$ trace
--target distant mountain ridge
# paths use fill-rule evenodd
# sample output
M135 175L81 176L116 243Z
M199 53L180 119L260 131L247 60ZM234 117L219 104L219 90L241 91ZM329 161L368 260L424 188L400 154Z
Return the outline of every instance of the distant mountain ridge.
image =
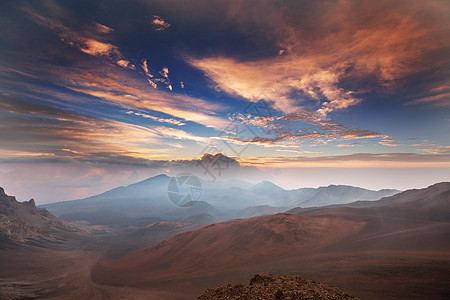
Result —
M400 192L400 191L392 189L384 189L376 191L368 190L363 188L344 185L330 185L326 187L319 187L302 201L297 202L297 205L302 207L323 206L334 204L344 204L356 201L372 201L380 199L384 197L391 196Z
M377 200L398 193L398 190L387 190L373 191L357 187L338 185L331 185L327 187L311 188L303 188L291 190L286 190L269 181L263 181L257 184L253 184L239 180L219 181L209 181L201 180L201 195L199 203L195 208L179 207L170 201L168 194L168 186L172 177L162 174L133 184L116 188L94 196L83 199L42 205L56 215L67 221L80 220L95 221L93 214L99 219L106 220L99 214L106 214L112 217L111 222L123 223L119 219L151 217L157 217L170 221L176 221L185 216L192 214L205 213L222 220L239 217L250 217L284 211L297 206L303 207L324 206L332 204L339 204L348 203L360 200ZM251 206L251 210L243 211Z
M169 289L189 281L186 285L207 286L222 285L232 278L235 282L255 272L273 272L277 274L287 274L300 273L304 276L337 285L364 299L398 299L405 295L412 295L419 299L438 299L434 295L448 294L447 274L449 269L450 229L450 183L440 183L418 190L410 190L372 202L359 202L331 207L294 209L286 213L247 219L237 219L215 224L180 234L156 244L129 253L118 259L101 259L92 270L91 275L94 282L107 285L136 287L165 286ZM240 291L230 285L207 292L206 299L238 298ZM383 278L380 285L373 285L374 276ZM251 290L243 288L244 299L254 299L247 296ZM214 274L216 282L211 282L210 274ZM171 278L171 285L166 284L167 278Z

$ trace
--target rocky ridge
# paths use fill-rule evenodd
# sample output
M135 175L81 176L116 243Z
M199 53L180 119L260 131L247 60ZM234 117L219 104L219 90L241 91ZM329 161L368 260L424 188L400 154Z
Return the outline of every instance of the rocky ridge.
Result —
M306 279L301 276L289 276L263 275L256 274L250 281L249 285L237 284L218 287L206 290L202 295L198 296L197 300L211 300L234 299L240 299L244 300L257 299L331 299L335 300L346 299L357 299L347 294L336 287L332 287L310 280Z
M38 209L33 199L26 202L18 202L14 196L10 196L5 193L4 189L0 187L0 236L16 242L24 242L28 239L44 238L47 239L54 239L53 232L56 231L61 231L76 232L81 230L79 227L62 221L53 217L47 209Z

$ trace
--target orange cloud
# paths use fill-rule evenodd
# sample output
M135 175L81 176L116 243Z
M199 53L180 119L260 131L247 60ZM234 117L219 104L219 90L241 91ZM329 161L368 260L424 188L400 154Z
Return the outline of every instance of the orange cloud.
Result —
M311 16L301 17L302 12L292 9L280 14L273 13L267 16L268 23L272 25L272 30L267 32L267 36L273 36L283 51L275 53L272 57L252 60L244 60L221 56L188 59L190 64L203 71L219 89L255 102L262 99L272 102L276 108L288 113L307 107L312 108L323 117L335 110L341 110L356 105L362 101L359 93L364 91L364 87L356 91L343 87L343 82L367 80L388 88L396 84L396 80L422 71L441 66L441 60L433 56L433 52L448 46L448 22L444 21L449 14L449 7L440 1L421 2L353 1L318 2L311 4Z
M153 18L152 23L154 25L154 29L157 31L162 31L168 29L171 25L159 16L155 15Z
M232 135L222 137L236 143L261 145L266 147L299 145L306 141L316 144L327 144L333 141L354 140L378 138L383 138L383 142L394 141L387 136L371 130L366 130L345 125L329 120L322 120L319 113L313 114L304 112L302 113L294 113L278 116L263 116L263 117L239 114L233 115L234 119L245 125L251 125L261 128L264 132L264 136L255 136L247 137ZM359 144L365 143L361 141Z
M262 166L270 168L313 168L317 167L340 168L430 168L446 168L450 167L450 156L447 154L435 155L431 155L408 153L355 153L357 154L328 156L312 156L282 157L240 157L239 162L244 165L255 166Z
M450 146L440 146L436 148L420 149L418 149L418 151L429 152L427 153L438 154L450 154Z
M23 10L29 14L30 18L40 25L47 27L57 32L61 40L65 43L80 50L85 53L94 56L105 56L110 58L118 65L124 68L136 69L134 65L128 61L124 59L122 54L119 50L118 47L109 42L105 35L113 31L113 29L99 23L95 23L91 30L81 32L77 32L68 27L58 20L49 18L39 14L29 9L25 8Z
M0 108L4 113L1 118L0 138L3 142L0 146L0 152L4 161L9 158L20 159L38 159L56 162L61 159L66 159L117 164L124 163L146 165L148 159L163 158L167 159L172 158L172 153L183 145L171 143L170 140L187 140L207 144L208 138L197 136L182 130L160 126L150 127L123 122L85 116L65 110L22 101L6 97L0 97ZM169 122L173 120L163 120Z
M129 110L140 110L145 113L146 110L150 110L163 113L180 119L197 123L209 127L215 128L221 130L227 126L229 121L216 115L216 111L225 109L223 105L209 102L205 100L159 90L155 88L149 88L146 84L146 80L137 78L127 70L120 70L109 64L93 64L89 61L89 65L84 66L80 64L78 67L68 68L63 69L61 68L50 69L50 73L57 76L53 79L55 83L75 91L98 98L110 104L114 104Z
M437 106L450 106L450 92L446 92L444 93L438 94L417 99L409 103L412 104L431 104Z

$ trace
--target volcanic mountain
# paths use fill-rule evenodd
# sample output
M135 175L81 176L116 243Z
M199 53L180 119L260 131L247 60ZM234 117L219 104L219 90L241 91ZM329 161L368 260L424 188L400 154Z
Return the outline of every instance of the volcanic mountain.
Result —
M55 240L55 234L63 232L75 232L82 231L78 226L66 223L53 217L46 209L37 209L33 199L27 202L18 202L15 197L9 196L5 193L3 188L0 187L0 236L7 239L18 242L23 242L34 239Z
M301 274L326 283L340 286L357 296L369 299L427 298L440 297L450 292L445 275L450 272L450 247L450 221L448 215L450 183L442 183L420 190L411 190L392 197L385 198L366 207L351 207L347 206L291 210L289 214L282 214L242 220L233 220L208 226L198 230L181 234L157 244L128 254L117 260L106 259L99 261L92 271L92 280L104 284L171 289L175 286L187 295L198 294L203 288L244 280L255 273ZM350 206L365 206L359 203Z
M104 193L83 199L42 205L53 214L66 221L86 221L91 224L125 227L134 223L136 219L153 217L175 222L188 215L205 213L222 221L234 218L260 215L285 211L296 206L307 207L347 203L359 200L377 200L397 193L397 190L385 190L375 191L349 186L337 186L333 185L317 188L304 188L292 190L286 190L268 181L252 184L241 180L218 181L199 180L202 186L197 188L199 197L194 208L180 207L174 204L169 197L172 193L169 184L174 181L172 177L162 174L131 185L115 188ZM253 211L257 207L268 207L272 209L259 212L240 212L250 207ZM214 161L218 156L205 156L201 159L208 161Z

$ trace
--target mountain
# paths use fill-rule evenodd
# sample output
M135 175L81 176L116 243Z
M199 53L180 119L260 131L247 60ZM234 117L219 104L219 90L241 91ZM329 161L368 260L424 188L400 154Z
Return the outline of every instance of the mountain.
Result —
M299 208L295 208L288 211L288 213L309 215L327 212L339 215L345 214L350 215L363 215L367 217L371 216L379 220L385 220L389 218L403 218L407 220L438 221L450 221L450 182L441 182L422 189L414 189L402 192L389 197L385 197L376 201L358 201L351 203L339 205L332 205L328 207L320 208L316 207L307 209Z
M384 197L393 195L399 192L398 190L386 189L375 191L365 189L358 187L339 185L330 185L326 187L320 187L314 190L305 190L307 191L297 190L305 196L299 198L301 199L293 205L303 207L307 207L324 206L332 204L344 204L356 201L363 200L371 201L378 200Z
M34 239L39 240L39 239L51 241L56 241L58 232L82 232L81 228L75 225L64 222L55 218L45 209L37 209L33 199L27 202L18 202L15 197L9 196L5 193L3 188L0 187L0 236L7 239L18 242L23 242L30 241Z
M450 182L444 182L435 184L423 189L414 189L402 192L390 197L383 198L378 201L358 201L348 206L355 207L370 207L390 205L394 206L406 204L411 205L426 207L438 207L445 210L448 210L448 202L445 200L448 199L448 195L450 187Z
M356 187L331 185L327 187L286 190L269 181L264 181L257 184L253 184L239 180L215 181L197 180L196 194L187 195L193 191L188 189L179 190L178 184L182 184L185 177L175 179L163 174L130 185L116 188L98 195L84 199L41 205L65 221L81 221L99 225L110 225L114 227L123 227L133 224L135 219L152 217L172 221L176 221L185 216L192 214L206 213L222 221L238 217L248 217L281 212L295 206L308 207L347 203L359 200L377 200L385 196L389 196L399 192L395 190L387 190L373 191ZM278 209L269 210L258 212L250 212L259 206L270 206ZM179 207L173 203L173 197L186 200ZM218 156L205 156L201 159L212 163ZM186 208L186 201L190 203L197 203L196 210ZM248 208L248 212L242 211Z
M173 207L167 196L167 187L170 179L167 175L161 174L131 185L119 187L105 192L101 194L78 200L67 201L41 205L56 215L61 215L68 212L94 211L99 209L109 211L123 211L130 216L136 216L145 215L150 207Z
M253 194L260 195L272 195L278 192L284 191L286 191L277 185L269 181L262 181L249 189Z
M407 191L375 202L363 202L362 207L351 207L344 205L334 207L295 209L287 213L247 219L232 220L207 226L203 228L181 234L149 247L129 253L120 259L104 259L99 261L92 270L92 279L100 284L139 287L157 287L163 290L177 289L188 295L193 295L207 287L226 284L231 278L235 282L241 282L255 273L298 274L329 284L340 286L356 296L366 299L445 299L450 292L446 276L450 271L450 239L450 220L449 216L450 188L449 183L440 183L424 189Z

